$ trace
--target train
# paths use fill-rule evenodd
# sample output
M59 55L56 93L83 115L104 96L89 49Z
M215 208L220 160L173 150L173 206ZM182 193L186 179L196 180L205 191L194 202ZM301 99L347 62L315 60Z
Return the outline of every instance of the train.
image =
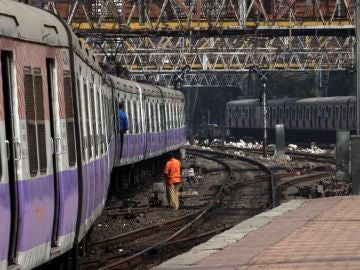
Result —
M108 192L110 175L113 169L134 164L157 157L169 151L179 149L185 142L184 97L180 91L118 78L105 73L87 45L75 35L62 19L47 11L14 1L0 0L0 154L0 269L30 269L43 264L69 251L83 239L103 209ZM125 134L122 155L120 160L120 138L117 111L117 107L120 100L125 102L125 110L129 118L129 131Z
M267 126L269 131L270 139L274 139L274 132L276 124L284 124L286 138L298 142L310 141L331 142L335 142L337 130L347 130L354 134L356 130L356 96L335 96L331 97L291 98L284 98L269 100L267 103ZM230 137L243 137L252 136L255 138L261 138L263 132L264 118L263 110L259 99L244 99L230 101L226 105L225 119L226 127L230 132Z

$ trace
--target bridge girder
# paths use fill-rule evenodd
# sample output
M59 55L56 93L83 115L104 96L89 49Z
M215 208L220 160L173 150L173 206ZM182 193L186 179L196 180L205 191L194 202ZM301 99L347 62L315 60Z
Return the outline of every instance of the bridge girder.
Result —
M97 51L97 55L104 63L126 72L133 78L149 78L158 83L160 77L163 83L170 85L172 76L178 72L187 64L191 67L190 73L185 76L185 85L199 84L199 82L217 82L227 85L230 81L222 78L232 78L232 74L248 70L252 65L271 70L344 70L353 69L355 64L355 0L223 0L89 0L53 0L51 5L72 27L76 33L84 38Z

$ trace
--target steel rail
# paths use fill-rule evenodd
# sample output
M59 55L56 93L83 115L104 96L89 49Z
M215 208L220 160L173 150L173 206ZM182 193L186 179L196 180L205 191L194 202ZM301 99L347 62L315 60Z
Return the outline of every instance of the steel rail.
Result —
M194 149L188 149L189 152L203 158L213 160L224 166L228 172L228 175L223 183L209 204L197 212L156 225L150 226L120 235L92 243L92 246L96 249L101 249L122 242L127 242L149 235L153 234L160 230L164 230L168 226L181 225L186 222L191 218L193 219L176 232L165 239L141 251L124 258L124 254L109 257L100 259L102 265L109 263L98 269L102 270L109 269L127 269L130 267L137 265L148 255L156 251L161 251L174 244L188 241L202 237L206 237L207 233L202 236L197 236L185 238L177 240L188 232L192 230L205 219L206 215L212 209L219 204L220 198L229 186L229 182L233 179L233 171L230 165L226 162L219 159L219 157L232 158L237 160L241 160L259 167L266 172L267 176L261 178L271 180L272 202L274 206L273 177L271 170L262 163L253 159L219 152ZM100 265L99 260L91 260L83 262L84 267L92 265L96 267ZM210 155L217 155L217 158L208 157Z

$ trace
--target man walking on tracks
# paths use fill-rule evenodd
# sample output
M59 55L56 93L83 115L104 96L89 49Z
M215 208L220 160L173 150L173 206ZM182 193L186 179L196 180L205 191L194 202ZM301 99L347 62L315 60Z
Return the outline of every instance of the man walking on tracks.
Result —
M166 187L167 185L166 193L168 202L170 207L173 208L177 210L179 207L179 188L181 180L180 177L180 168L181 164L179 160L175 158L175 154L171 151L169 154L169 159L166 163L164 170L164 175L166 179Z

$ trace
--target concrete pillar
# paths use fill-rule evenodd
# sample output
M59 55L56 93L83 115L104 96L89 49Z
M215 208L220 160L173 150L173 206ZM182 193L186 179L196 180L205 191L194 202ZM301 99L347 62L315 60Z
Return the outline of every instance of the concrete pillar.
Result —
M351 136L351 171L352 187L352 191L354 195L359 195L360 193L360 135L355 135L357 136Z
M284 125L282 124L277 124L276 127L276 143L275 156L278 156L285 155L285 142Z
M183 161L186 159L186 149L180 149L180 160Z
M336 134L336 179L339 181L345 181L349 180L349 173L350 151L350 132L348 131L342 131L338 130Z

